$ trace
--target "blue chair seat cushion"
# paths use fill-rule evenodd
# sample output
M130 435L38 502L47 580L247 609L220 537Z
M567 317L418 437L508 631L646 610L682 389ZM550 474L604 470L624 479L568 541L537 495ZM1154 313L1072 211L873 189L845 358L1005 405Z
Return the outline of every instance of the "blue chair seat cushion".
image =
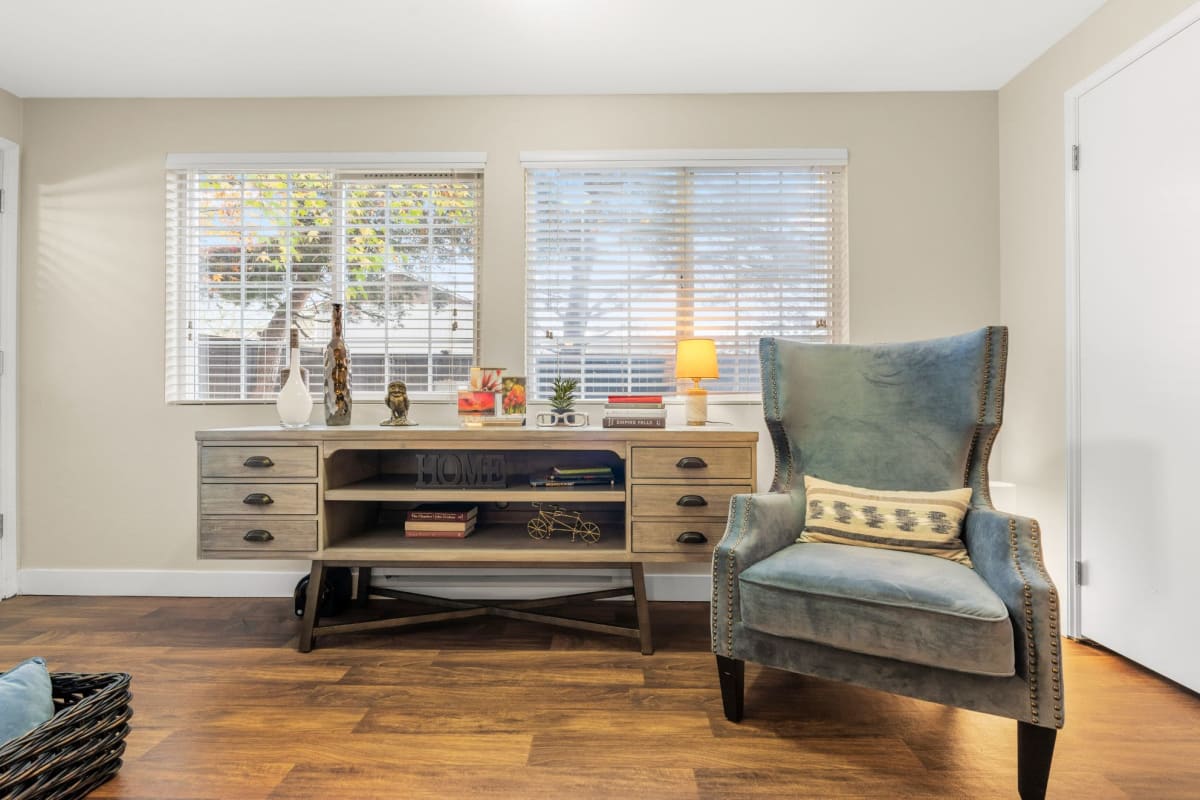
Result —
M968 673L992 676L1012 676L1015 672L1013 626L1006 606L975 570L961 564L916 553L824 543L796 543L743 570L739 578L742 618L747 627L770 635L813 642L848 651Z

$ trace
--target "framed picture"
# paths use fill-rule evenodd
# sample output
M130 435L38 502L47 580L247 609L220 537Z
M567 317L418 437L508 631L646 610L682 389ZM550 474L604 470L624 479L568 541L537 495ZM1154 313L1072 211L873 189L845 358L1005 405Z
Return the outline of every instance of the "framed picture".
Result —
M483 391L459 390L458 395L458 415L494 415L496 411L496 392L490 391Z
M476 392L499 392L502 388L501 376L504 368L470 366L469 390Z
M507 376L502 379L502 397L500 414L507 416L526 415L526 377Z

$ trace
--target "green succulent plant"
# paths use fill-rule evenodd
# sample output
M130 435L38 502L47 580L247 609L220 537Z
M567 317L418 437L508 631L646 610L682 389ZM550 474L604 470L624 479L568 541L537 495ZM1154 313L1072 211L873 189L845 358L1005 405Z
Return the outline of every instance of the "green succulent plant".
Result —
M553 394L549 401L554 412L563 413L572 410L576 399L575 394L579 384L579 380L575 378L566 378L556 377L553 382Z

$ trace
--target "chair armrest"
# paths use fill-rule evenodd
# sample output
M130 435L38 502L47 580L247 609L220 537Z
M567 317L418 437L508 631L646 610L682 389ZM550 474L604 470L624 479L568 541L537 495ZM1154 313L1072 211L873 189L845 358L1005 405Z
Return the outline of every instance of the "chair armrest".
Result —
M1030 699L1030 722L1047 727L1062 728L1064 717L1059 616L1060 610L1057 590L1045 567L1042 551L1040 529L1036 520L1010 514L988 507L972 507L965 520L964 540L976 570L1003 601L1014 623L1017 673L1028 683Z
M804 516L802 499L793 493L736 494L731 501L729 519L725 533L713 552L712 641L713 652L726 656L730 655L733 624L740 616L738 576L742 570L795 542L803 527Z

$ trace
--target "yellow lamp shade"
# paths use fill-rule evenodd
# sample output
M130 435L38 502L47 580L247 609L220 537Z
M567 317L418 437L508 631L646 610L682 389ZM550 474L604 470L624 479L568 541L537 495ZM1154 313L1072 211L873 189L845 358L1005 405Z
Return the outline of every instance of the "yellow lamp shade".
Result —
M681 339L677 344L676 367L676 378L681 379L690 379L719 378L717 353L714 340L706 338Z

